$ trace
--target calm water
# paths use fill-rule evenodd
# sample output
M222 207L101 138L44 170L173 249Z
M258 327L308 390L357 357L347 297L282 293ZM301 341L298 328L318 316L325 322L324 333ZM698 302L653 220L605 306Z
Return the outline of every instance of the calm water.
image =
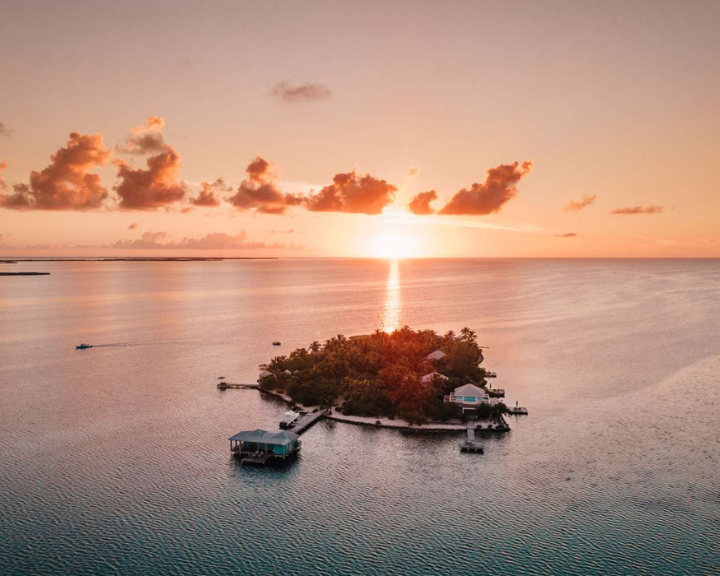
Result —
M280 260L179 263L80 262L11 265L13 270L49 270L50 277L0 277L0 574L435 574L608 574L711 574L720 566L720 261L314 261ZM425 437L322 421L305 435L302 456L285 470L241 468L230 459L227 437L242 429L274 426L285 407L249 391L216 391L217 376L253 382L259 364L278 352L270 342L281 339L284 351L341 333L348 335L403 325L441 330L474 327L487 350L486 365L500 374L496 385L508 388L508 401L529 407L530 417L512 420L513 431L501 438L487 438L485 455L459 454L456 435ZM84 341L108 346L77 352L73 344Z

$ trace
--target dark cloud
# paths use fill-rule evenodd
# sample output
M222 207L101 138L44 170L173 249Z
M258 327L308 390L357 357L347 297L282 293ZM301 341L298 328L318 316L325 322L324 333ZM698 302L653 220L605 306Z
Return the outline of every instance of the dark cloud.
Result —
M429 190L431 191L422 192L412 197L408 205L409 212L419 215L428 215L434 213L434 209L429 205L438 197L435 190Z
M377 179L367 174L359 175L353 172L336 174L333 179L333 183L323 188L319 193L308 196L305 201L308 210L320 212L334 212L359 213L372 215L381 213L384 207L393 201L397 188L383 180Z
M579 236L577 235L579 234L572 232L568 232L570 233L558 234L554 235L557 237L566 238L571 238Z
M517 162L497 166L488 170L486 180L482 183L473 183L471 187L463 189L456 193L438 213L446 215L485 215L500 211L503 206L517 195L516 184L527 174L532 170L532 163L525 161L521 165Z
M300 205L303 201L302 195L282 193L276 184L277 177L271 170L271 163L258 156L246 167L247 178L242 181L235 194L225 199L239 210L252 210L257 213L281 215L285 213L288 207Z
M139 228L139 224L137 223L133 223L129 225L127 229L130 230L135 230Z
M269 244L249 240L246 232L242 229L238 234L232 235L225 233L209 233L201 237L186 237L178 242L168 240L169 236L166 232L145 232L140 239L132 240L119 240L110 247L122 249L174 249L197 250L232 250L265 249L295 248L299 246L292 244Z
M618 208L611 211L611 214L623 215L646 214L654 214L663 212L663 206L654 205L642 206L639 205L637 206Z
M222 178L219 178L212 183L208 182L202 182L200 191L196 197L190 199L190 203L195 206L202 207L218 207L221 203L221 198L218 192L228 192L232 191L232 187L227 185Z
M10 138L12 135L12 131L2 122L0 122L0 137Z
M270 94L286 102L311 101L328 99L332 97L332 92L326 85L319 83L306 83L293 86L287 81L282 81L273 86Z
M58 210L91 210L101 208L108 195L107 189L102 186L100 176L88 172L109 162L110 152L105 146L101 134L83 135L73 131L69 137L66 147L60 149L51 156L51 164L40 172L30 172L30 185L20 184L14 186L15 192L11 195L0 195L0 206L13 209Z
M581 199L576 201L572 200L564 207L565 211L579 211L593 204L596 199L596 195L583 195Z
M165 122L163 118L156 116L151 116L146 119L145 125L133 128L131 132L126 138L123 144L118 147L118 151L127 154L143 155L166 151L168 147L164 140L161 132Z

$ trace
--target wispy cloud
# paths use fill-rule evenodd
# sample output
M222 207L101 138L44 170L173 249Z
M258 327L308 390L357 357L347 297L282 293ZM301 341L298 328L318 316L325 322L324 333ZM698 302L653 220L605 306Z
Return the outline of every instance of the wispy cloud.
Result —
M644 206L636 205L638 206L624 207L615 209L611 211L611 214L620 215L652 214L663 213L663 206L653 205Z
M565 206L564 211L579 211L593 204L598 196L595 195L583 195L581 199L576 201L572 200Z
M332 98L332 92L325 84L319 83L306 83L293 86L287 81L281 81L273 86L270 93L271 95L289 103L304 101L326 100Z

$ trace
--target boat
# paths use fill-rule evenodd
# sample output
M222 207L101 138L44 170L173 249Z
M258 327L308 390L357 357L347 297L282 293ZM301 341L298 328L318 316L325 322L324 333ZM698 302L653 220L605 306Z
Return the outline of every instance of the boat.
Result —
M285 429L293 427L297 422L300 414L291 410L286 412L285 411L283 418L280 423L280 428Z
M86 349L93 348L93 345L88 344L84 343L80 343L82 344L76 345L76 349Z
M281 344L281 342L279 341L275 341L271 344L273 344L273 346L280 346Z

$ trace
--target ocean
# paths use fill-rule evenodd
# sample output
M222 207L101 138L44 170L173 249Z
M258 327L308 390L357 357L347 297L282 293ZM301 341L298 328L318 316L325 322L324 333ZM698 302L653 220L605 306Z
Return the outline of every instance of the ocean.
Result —
M281 259L184 262L44 262L3 265L4 269L50 271L50 276L0 278L0 574L459 574L716 574L720 565L720 261L710 260L535 260L493 259L421 260ZM230 457L228 437L242 429L275 428L286 406L253 390L216 390L220 375L234 382L255 382L260 362L340 333L348 336L404 326L445 331L470 326L485 347L485 366L499 374L495 386L507 389L507 403L528 407L529 416L509 418L510 433L484 438L485 454L460 454L458 433L425 435L322 421L304 434L302 454L285 468L242 467ZM97 346L89 350L74 350L83 341Z

